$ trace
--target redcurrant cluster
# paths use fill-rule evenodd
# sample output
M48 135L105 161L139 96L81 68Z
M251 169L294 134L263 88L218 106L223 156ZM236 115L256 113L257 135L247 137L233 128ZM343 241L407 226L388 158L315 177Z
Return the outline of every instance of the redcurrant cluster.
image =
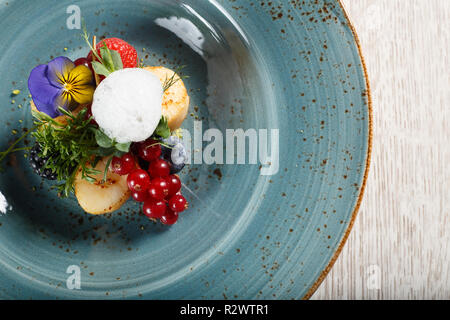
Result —
M164 225L172 225L176 223L178 219L178 214L186 210L188 206L186 199L181 193L181 182L178 176L174 174L170 175L171 164L163 159L161 159L162 151L160 143L152 138L146 141L132 145L132 151L120 157L114 157L111 163L111 170L115 173L121 175L128 175L127 180L128 186L132 194L133 199L138 202L143 203L143 211L146 216L151 219L159 219ZM139 162L138 157L145 163L141 166ZM142 169L148 166L147 170Z

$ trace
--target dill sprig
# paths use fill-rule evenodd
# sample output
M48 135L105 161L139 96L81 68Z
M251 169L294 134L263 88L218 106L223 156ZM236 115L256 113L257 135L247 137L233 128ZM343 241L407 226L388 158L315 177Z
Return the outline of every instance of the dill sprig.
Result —
M82 109L77 115L60 107L59 111L66 116L66 120L63 124L56 121L44 113L33 111L33 115L36 119L37 130L32 133L42 150L40 156L49 158L44 166L57 174L57 180L62 183L55 186L61 196L66 197L73 191L76 175L81 169L81 178L91 183L96 183L97 179L92 176L101 174L102 172L95 168L98 162L105 157L108 157L106 166L103 175L103 181L105 181L110 164L114 156L120 156L129 151L131 144L119 144L108 138L101 130L91 123L93 118L86 118L87 108Z
M130 150L131 143L118 143L111 139L96 126L92 124L93 117L87 118L88 109L84 108L76 114L62 108L58 110L65 116L65 120L62 124L41 111L32 111L35 125L32 129L28 130L4 151L0 152L0 163L8 155L18 151L28 150L32 147L16 147L26 136L30 135L35 138L41 149L39 156L47 159L43 169L49 169L57 175L58 184L54 186L61 197L68 197L74 190L74 185L77 174L81 170L81 178L91 183L99 182L94 176L98 175L103 173L103 181L105 183L110 164L114 156L119 157ZM103 172L95 169L99 161L105 158L107 164Z
M187 66L178 66L174 71L173 75L169 78L166 76L163 86L163 90L164 92L166 91L174 85L180 80L189 78L189 76L183 75L181 74L182 70Z
M93 118L87 118L87 107L76 114L62 108L58 109L65 117L64 123L60 123L46 114L38 111L31 111L35 121L35 127L27 131L9 146L7 150L0 152L0 163L10 154L19 151L30 150L32 147L18 147L19 143L29 135L33 136L41 148L39 156L47 159L43 169L48 169L56 174L58 183L55 187L61 197L68 197L74 190L74 185L77 174L81 172L82 178L92 183L98 182L95 176L103 173L103 181L105 183L110 164L114 156L119 157L130 151L131 143L118 143L113 139L109 138L101 129L91 123ZM90 42L90 38L83 20L83 37L96 59L92 63L95 74L106 76L115 71L123 68L122 60L119 53L104 46L99 48L100 55ZM185 66L181 66L175 69L171 77L166 77L163 85L164 93L180 80L188 77L181 74ZM164 139L172 135L166 118L162 117L160 122L155 132L155 136ZM105 171L101 172L95 168L101 159L106 159ZM158 144L166 145L159 140Z
M67 197L73 191L75 178L77 173L81 167L82 178L90 182L94 182L97 180L93 176L102 172L87 165L95 155L98 147L95 137L95 133L96 127L90 123L92 118L86 118L87 108L83 109L76 116L71 112L60 108L60 110L66 117L66 123L60 123L42 112L32 111L38 129L30 133L41 147L41 152L40 156L49 158L46 162L45 167L56 173L59 184L55 186L61 196Z

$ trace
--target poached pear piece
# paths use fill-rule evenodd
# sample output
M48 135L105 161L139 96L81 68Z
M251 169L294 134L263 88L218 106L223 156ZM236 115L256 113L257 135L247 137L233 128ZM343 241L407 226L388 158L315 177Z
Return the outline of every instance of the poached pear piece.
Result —
M92 177L96 179L96 182L92 183L82 178L82 173L80 168L75 179L75 194L81 207L88 213L96 215L109 213L119 209L131 196L131 192L128 187L127 182L127 176L121 176L112 172L111 170L108 170L106 181L103 181L103 173L108 160L105 158L94 167L102 173Z

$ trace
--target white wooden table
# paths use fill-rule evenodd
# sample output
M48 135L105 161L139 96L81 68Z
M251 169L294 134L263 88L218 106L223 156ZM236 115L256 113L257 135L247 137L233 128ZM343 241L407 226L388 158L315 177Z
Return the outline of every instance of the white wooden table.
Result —
M369 75L373 100L374 126L372 165L364 200L355 224L347 243L333 268L311 299L450 299L450 80L450 0L342 0L359 36Z

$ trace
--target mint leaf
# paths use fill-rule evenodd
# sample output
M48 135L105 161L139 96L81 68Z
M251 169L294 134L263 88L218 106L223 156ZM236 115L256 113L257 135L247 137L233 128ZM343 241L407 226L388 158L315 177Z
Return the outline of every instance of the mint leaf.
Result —
M156 134L164 139L166 139L170 137L171 133L170 128L169 129L167 118L163 116L160 121L155 131Z
M101 158L105 157L110 156L115 153L116 149L112 147L108 148L104 148L100 147L95 151L95 155L101 159Z
M120 151L125 153L129 152L131 146L131 142L129 143L115 144L115 148Z
M111 52L107 46L105 45L102 47L100 47L100 55L102 56L103 60L103 65L111 72L115 71L114 68L114 64Z
M107 149L113 147L114 143L112 139L111 139L104 133L100 130L96 129L98 130L95 130L95 136L97 144L101 147Z
M112 50L111 50L106 46L102 46L104 47L100 47L100 53L103 59L103 61L102 65L108 72L104 70L98 70L102 72L102 73L100 73L96 71L97 75L98 74L106 75L104 73L107 73L106 76L115 71L123 69L123 63L120 55L118 51Z
M120 70L123 69L123 63L120 55L118 51L112 50L110 50L110 52L114 69L114 71Z
M109 76L111 72L102 64L96 61L92 61L92 66L96 74L105 76Z

